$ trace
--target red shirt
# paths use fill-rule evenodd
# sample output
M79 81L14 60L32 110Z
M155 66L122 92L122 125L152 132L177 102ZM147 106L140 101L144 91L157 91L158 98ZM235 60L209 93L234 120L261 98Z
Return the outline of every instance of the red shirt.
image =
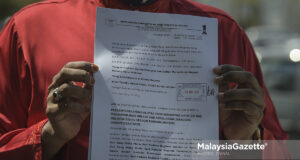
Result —
M244 67L244 69L253 73L265 90L265 101L266 105L265 114L261 124L263 131L263 139L286 139L287 135L282 129L276 116L273 104L265 87L258 61L251 45L245 33L229 15L218 9L194 2L190 0L159 0L152 4L141 7L130 7L123 4L116 0L48 0L28 6L13 16L0 34L0 146L0 160L27 159L41 159L41 141L40 139L41 129L47 120L45 113L47 92L48 85L52 82L52 78L67 62L74 61L88 61L93 62L94 48L94 35L96 16L96 7L104 7L153 12L175 13L217 18L219 22L219 64L232 64ZM87 119L82 126L80 133L62 149L55 159L76 160L82 160L87 159L89 135L89 119ZM285 151L274 150L274 154L286 156Z

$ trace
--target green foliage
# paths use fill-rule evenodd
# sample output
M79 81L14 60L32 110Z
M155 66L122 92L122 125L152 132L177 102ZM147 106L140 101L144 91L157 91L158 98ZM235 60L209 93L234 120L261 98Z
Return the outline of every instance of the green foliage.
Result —
M2 20L7 17L12 15L20 9L26 5L39 1L41 0L0 0L0 20Z

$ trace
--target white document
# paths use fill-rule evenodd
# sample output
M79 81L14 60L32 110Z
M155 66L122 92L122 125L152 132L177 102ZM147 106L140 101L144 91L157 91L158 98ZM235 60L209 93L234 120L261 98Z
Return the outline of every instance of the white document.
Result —
M216 96L219 88L214 83L215 76L212 70L218 63L218 26L217 19L203 17L172 14L147 13L143 12L98 8L97 13L96 35L95 40L95 64L99 65L100 71L94 75L96 81L94 89L92 113L89 158L93 160L125 160L170 159L184 160L199 159L197 151L197 144L202 140L218 140L219 135L218 116L218 102ZM213 159L219 159L216 155Z

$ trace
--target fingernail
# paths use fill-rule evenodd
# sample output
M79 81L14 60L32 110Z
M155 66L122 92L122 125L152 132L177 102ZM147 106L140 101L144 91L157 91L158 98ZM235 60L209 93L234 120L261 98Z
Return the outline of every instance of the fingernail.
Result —
M218 67L213 68L213 72L217 74L221 71L222 67L221 69L221 66L216 66Z
M224 93L218 93L218 99L222 99L224 97Z
M92 76L90 84L93 85L95 84L95 80Z
M224 76L219 76L215 78L215 82L217 83L221 81L222 81L223 77Z
M225 106L225 104L224 103L221 103L220 102L219 107L224 108Z
M98 71L99 69L99 68L96 64L92 64L92 68L94 72Z

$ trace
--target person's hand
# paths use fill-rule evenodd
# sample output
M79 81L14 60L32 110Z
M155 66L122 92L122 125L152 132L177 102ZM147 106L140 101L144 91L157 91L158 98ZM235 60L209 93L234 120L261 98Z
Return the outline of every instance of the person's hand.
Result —
M219 100L220 122L223 134L228 140L251 140L254 133L261 121L264 115L264 110L265 106L264 99L264 92L257 80L253 75L249 72L244 71L241 67L237 66L229 65L221 65L214 68L214 72L217 76L215 80L219 85L219 91L218 98ZM230 84L236 83L236 87L230 89Z
M62 146L77 135L80 129L82 123L90 113L91 104L92 96L92 89L95 81L93 77L94 72L98 71L98 67L94 64L87 62L70 62L63 67L58 74L54 76L53 80L48 89L47 106L46 110L46 114L48 118L48 122L44 126L42 130L42 139L43 155L44 159L48 159L55 155ZM83 83L83 85L79 86L75 84L77 82Z

